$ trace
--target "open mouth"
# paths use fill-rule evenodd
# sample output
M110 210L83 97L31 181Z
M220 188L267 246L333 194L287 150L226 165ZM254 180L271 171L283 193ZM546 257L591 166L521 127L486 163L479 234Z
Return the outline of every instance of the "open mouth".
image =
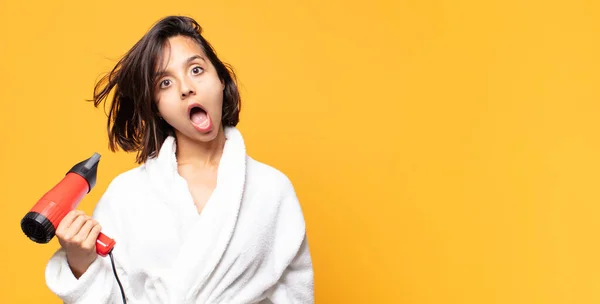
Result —
M194 104L189 107L188 111L190 120L196 129L203 132L209 131L211 126L211 121L209 116L205 109L198 104Z

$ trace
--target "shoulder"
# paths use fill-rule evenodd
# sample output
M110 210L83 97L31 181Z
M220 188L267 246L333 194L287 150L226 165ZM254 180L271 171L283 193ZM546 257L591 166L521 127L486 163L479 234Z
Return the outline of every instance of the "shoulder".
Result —
M268 191L273 194L286 195L295 195L295 190L291 180L287 175L280 170L268 164L256 160L249 156L247 156L247 184L257 190L262 191Z
M106 190L106 194L118 193L122 193L126 191L137 188L137 186L142 184L144 166L143 165L136 167L132 168L120 173L113 178L109 183Z
M306 224L302 205L299 199L294 186L291 180L285 173L271 165L258 161L248 156L247 162L246 197L249 201L245 207L252 210L251 214L257 218L264 222L270 222L274 225L267 225L278 232L273 235L281 242L292 246L288 247L290 257L294 256L304 239L306 231Z
M110 214L111 217L120 217L126 209L136 202L136 197L142 192L143 180L144 176L143 171L143 165L141 165L121 172L108 181L107 185L95 206L94 211L94 216L105 216Z
M144 182L145 176L143 172L145 166L142 165L123 171L110 179L104 191L96 205L96 209L114 212L121 212L126 205L130 205L136 202L141 193L147 193L147 183Z
M248 157L247 169L246 191L249 197L253 198L261 208L262 212L269 213L265 210L274 210L281 215L285 214L289 218L295 218L299 225L303 225L303 211L294 186L290 178L280 170L272 166Z

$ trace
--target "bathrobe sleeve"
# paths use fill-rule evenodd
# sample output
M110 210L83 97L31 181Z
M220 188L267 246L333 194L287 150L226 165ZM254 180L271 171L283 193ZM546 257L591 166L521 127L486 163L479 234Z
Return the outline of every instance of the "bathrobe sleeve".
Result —
M281 231L275 241L281 244L287 244L281 248L294 248L285 255L288 262L280 278L272 290L269 300L276 304L294 304L298 303L307 304L314 304L314 279L312 263L312 259L310 254L305 222L299 202L291 183L287 179L283 199L280 206L280 214L281 222L276 228Z
M314 303L313 280L313 275L311 259L306 238L305 238L296 256L284 272L278 283L274 287L273 293L269 298L274 304L287 303L297 303L310 304Z
M122 301L119 287L113 272L109 255L105 257L98 256L82 276L78 280L73 274L69 266L64 249L60 248L50 258L45 271L45 275L46 283L50 290L54 293L66 304L91 303L119 303ZM113 181L109 186L97 204L92 217L98 220L103 229L102 232L111 238L115 238L117 227L114 220L116 217L115 211L111 208L113 198L115 194L115 185ZM119 262L119 249L117 244L113 249L113 254L115 258L115 264L119 278L127 295L127 290L128 284L126 276Z

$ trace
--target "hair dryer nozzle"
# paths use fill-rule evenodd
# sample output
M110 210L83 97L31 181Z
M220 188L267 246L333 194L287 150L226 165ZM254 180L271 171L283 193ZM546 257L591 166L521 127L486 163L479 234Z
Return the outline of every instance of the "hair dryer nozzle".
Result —
M71 168L67 173L74 173L78 174L84 178L87 182L89 186L88 193L92 190L96 183L97 173L97 167L101 157L99 153L94 153L91 157L85 160L80 162Z

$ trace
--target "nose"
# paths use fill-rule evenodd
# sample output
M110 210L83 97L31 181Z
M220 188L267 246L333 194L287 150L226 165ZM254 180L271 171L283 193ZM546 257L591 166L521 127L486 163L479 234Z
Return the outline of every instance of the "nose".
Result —
M193 90L191 89L187 90L183 90L181 94L182 99L194 94L195 94Z
M192 85L189 82L189 80L183 80L181 84L181 90L180 88L181 94L181 98L183 99L191 95L194 95L195 93L195 92Z

